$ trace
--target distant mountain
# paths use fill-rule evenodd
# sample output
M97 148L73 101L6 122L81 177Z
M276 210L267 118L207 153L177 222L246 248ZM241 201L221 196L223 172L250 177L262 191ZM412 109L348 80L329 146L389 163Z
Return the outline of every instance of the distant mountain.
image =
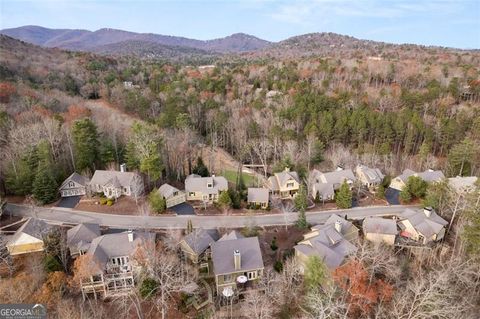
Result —
M270 45L270 42L258 38L250 35L239 33L223 38L203 41L181 37L163 35L148 33L137 33L114 29L105 28L96 31L61 29L50 29L37 26L25 26L17 28L0 30L1 33L20 40L47 47L56 47L71 50L94 51L101 51L110 45L117 44L106 51L113 53L115 47L121 49L120 43L124 43L128 41L134 41L136 47L143 51L140 44L144 42L146 46L153 48L152 43L154 44L178 47L185 47L214 52L227 53L237 53L258 50ZM163 46L158 48L165 49Z

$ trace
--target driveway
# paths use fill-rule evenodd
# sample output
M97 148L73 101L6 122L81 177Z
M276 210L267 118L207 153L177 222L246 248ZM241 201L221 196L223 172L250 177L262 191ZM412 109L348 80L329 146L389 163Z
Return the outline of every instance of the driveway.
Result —
M275 226L295 223L299 215L290 213L263 215L239 216L230 215L212 216L181 216L151 216L127 215L118 215L97 213L57 207L36 207L32 208L28 206L8 203L7 207L13 215L38 218L55 225L87 223L96 223L101 226L114 228L127 229L182 229L186 228L189 218L195 227L202 227L208 229L221 227L230 228L240 228L247 225L268 226ZM383 206L361 207L341 210L319 211L310 211L306 213L308 222L312 224L324 223L331 214L337 214L341 216L347 215L349 219L362 219L368 216L389 216L401 213L406 208L418 208L421 206L409 205L397 205L395 206Z
M169 208L169 209L174 211L178 215L195 215L195 212L193 207L188 203L184 202L184 203L179 204Z
M73 208L78 204L81 197L82 196L71 196L69 197L63 197L57 205L57 207L69 208Z
M387 189L385 192L385 197L386 199L390 205L400 205L399 199L399 195L400 191L397 190L392 188L387 188Z

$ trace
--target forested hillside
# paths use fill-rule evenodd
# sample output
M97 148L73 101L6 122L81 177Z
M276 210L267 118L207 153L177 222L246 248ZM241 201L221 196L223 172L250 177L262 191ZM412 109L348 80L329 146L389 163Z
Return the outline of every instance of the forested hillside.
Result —
M319 164L331 167L337 164L351 165L360 161L373 164L393 175L408 167L414 169L441 168L451 175L479 173L480 109L479 52L397 47L397 56L384 55L379 47L374 55L361 47L351 48L350 54L332 51L328 55L294 59L232 56L223 58L215 67L195 67L123 57L109 57L42 48L1 36L1 74L2 179L8 193L29 194L34 177L24 173L33 174L41 156L48 158L56 183L73 170L92 170L126 161L130 169L138 168L147 175L152 183L161 178L181 179L190 172L185 162L194 160L196 145L200 142L223 148L243 163L260 163L278 167L289 163L301 172ZM92 115L85 103L87 99L102 99L116 109L144 121L131 131L125 130L121 123L104 125L101 119L75 121Z

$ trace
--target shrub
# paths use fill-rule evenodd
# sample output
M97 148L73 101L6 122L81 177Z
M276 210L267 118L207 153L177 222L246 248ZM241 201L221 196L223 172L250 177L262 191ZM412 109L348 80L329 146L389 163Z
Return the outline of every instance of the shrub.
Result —
M283 270L283 263L281 261L277 260L274 265L274 270L278 272L279 273L281 273Z
M62 265L56 257L49 254L48 254L44 257L43 262L43 264L44 268L47 273L50 273L58 271L63 271Z
M164 198L159 194L156 188L151 191L148 197L148 200L150 204L151 209L156 213L163 213L166 209L166 202Z
M158 283L152 278L147 278L143 280L139 289L139 291L141 296L146 299L149 298L154 295L156 290L158 287Z
M270 248L274 251L276 251L278 248L276 241L276 237L273 237L273 239L271 243Z
M112 206L114 203L115 202L111 199L108 199L106 203L107 206Z
M104 197L100 198L100 204L102 205L106 205L108 200L106 199L108 198L102 198Z

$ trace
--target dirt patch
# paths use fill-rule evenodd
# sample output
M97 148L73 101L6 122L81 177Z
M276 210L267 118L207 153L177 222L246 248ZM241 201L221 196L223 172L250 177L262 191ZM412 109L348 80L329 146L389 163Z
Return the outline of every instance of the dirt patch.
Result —
M24 217L18 216L12 216L7 213L4 213L0 219L0 228L11 224L21 220ZM21 224L19 224L18 228ZM9 228L8 230L10 230Z
M270 227L260 231L259 236L260 245L265 266L273 266L276 261L283 261L285 257L291 255L293 252L293 248L299 241L303 239L303 235L309 230L300 229L294 226L283 227L280 226L276 227ZM277 249L272 249L272 243L275 237L275 244Z
M75 208L77 210L81 210L101 213L123 215L137 215L141 214L143 210L142 207L146 207L144 198L140 198L136 201L132 197L122 196L116 200L112 206L104 205L100 205L100 197L87 198L83 198Z
M25 197L23 196L6 196L5 199L8 203L21 204L25 202Z
M380 206L383 205L387 206L389 205L387 201L383 199L376 199L369 197L365 197L367 198L362 198L358 203L360 207L371 206L376 205Z

